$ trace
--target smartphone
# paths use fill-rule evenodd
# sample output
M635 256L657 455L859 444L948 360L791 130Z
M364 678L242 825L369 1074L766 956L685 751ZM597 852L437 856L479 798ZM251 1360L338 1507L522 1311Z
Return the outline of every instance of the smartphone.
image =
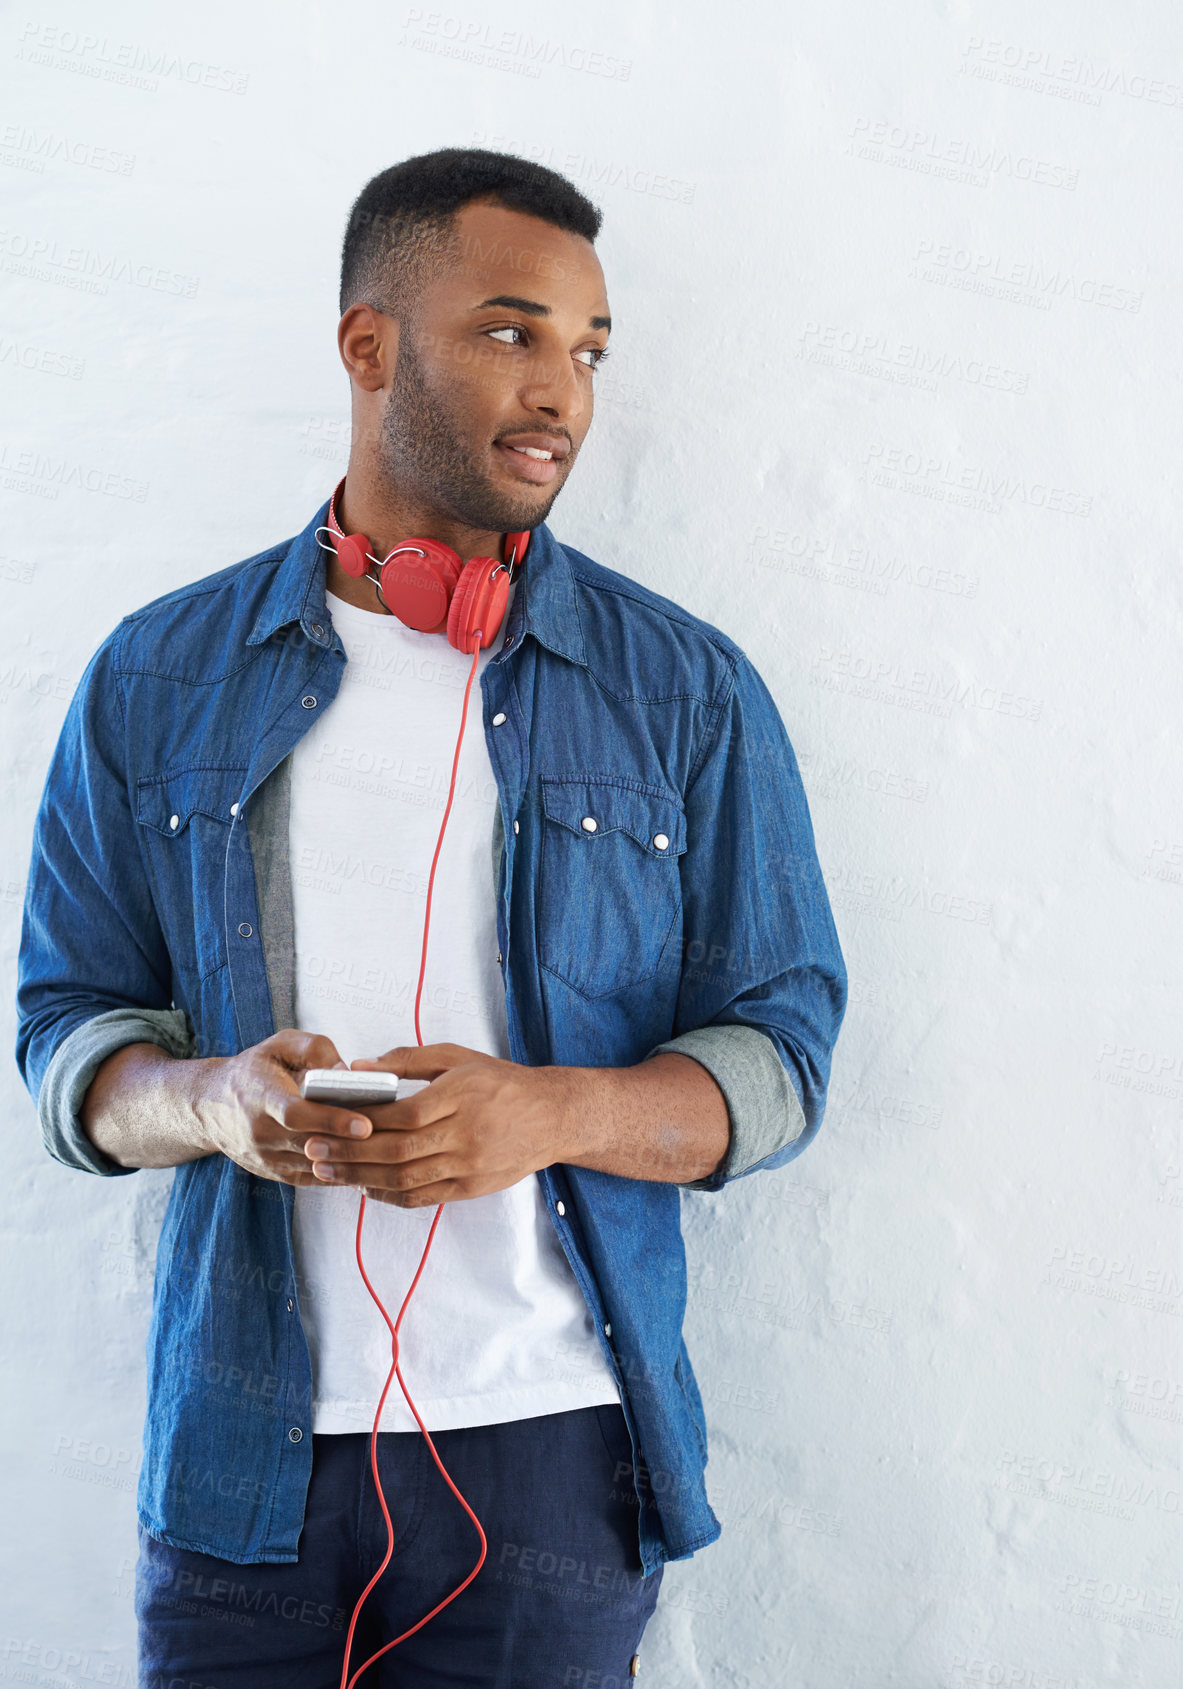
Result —
M300 1084L300 1095L305 1099L345 1107L359 1107L402 1100L425 1088L429 1081L421 1079L402 1078L390 1072L340 1069L312 1069L306 1071Z

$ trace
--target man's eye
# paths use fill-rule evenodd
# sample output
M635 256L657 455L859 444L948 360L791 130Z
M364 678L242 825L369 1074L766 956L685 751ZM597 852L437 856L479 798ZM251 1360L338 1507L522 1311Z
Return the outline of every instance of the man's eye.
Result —
M585 366L595 370L609 355L607 349L593 347L576 354L577 360L584 362ZM511 324L484 331L489 337L508 336L520 336L528 342L528 331L521 324ZM503 344L522 344L523 340L501 340Z

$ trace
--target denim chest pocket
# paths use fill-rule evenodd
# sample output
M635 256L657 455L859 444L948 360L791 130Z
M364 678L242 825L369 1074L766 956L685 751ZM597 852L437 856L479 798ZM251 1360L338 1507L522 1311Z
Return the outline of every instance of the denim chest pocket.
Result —
M223 911L226 852L247 768L190 767L138 780L136 813L153 877L159 917L175 963L190 957L200 981L226 962Z
M596 997L644 982L657 972L681 910L679 859L687 847L685 813L679 796L662 788L604 778L541 777L543 824L539 888L538 932L540 965L586 997Z

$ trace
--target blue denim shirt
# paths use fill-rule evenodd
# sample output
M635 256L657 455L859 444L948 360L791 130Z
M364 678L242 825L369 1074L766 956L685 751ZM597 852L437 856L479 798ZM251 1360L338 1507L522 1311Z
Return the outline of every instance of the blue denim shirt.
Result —
M748 657L718 629L568 546L536 528L500 652L480 675L483 728L499 794L497 916L511 1057L522 1064L632 1065L663 1049L690 1054L716 1076L729 1105L730 1145L717 1170L691 1187L715 1192L737 1177L783 1165L803 1150L818 1129L848 986L796 760L776 706ZM326 606L324 556L314 540L328 501L297 538L162 596L124 618L91 657L66 716L37 813L19 956L17 1064L39 1111L47 1147L65 1164L108 1175L129 1173L90 1143L76 1112L99 1061L121 1043L150 1038L179 1056L230 1056L292 1023L277 1006L275 943L264 945L265 889L287 840L258 826L284 760L336 694L346 659ZM178 1165L158 1244L138 1514L157 1538L239 1563L295 1561L310 1470L312 1381L291 1238L292 1186L260 1178L218 1153ZM705 1496L706 1420L682 1333L686 1283L678 1185L557 1164L539 1172L548 1210L621 1391L640 1491L639 1546L644 1573L716 1540L721 1528Z

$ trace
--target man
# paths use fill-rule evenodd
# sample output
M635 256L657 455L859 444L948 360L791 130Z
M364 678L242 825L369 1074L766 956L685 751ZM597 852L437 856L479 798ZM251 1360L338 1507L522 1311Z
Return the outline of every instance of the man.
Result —
M167 594L125 617L92 656L65 719L37 817L21 945L17 1058L52 1155L98 1175L177 1167L158 1250L140 1489L137 1594L142 1682L321 1688L339 1681L348 1616L389 1543L369 1474L370 1424L390 1365L390 1335L358 1275L355 1246L392 1316L410 1285L439 1203L439 1231L400 1330L400 1367L446 1470L486 1531L488 1556L470 1585L366 1674L398 1684L603 1685L633 1674L666 1559L688 1557L721 1532L705 1495L706 1421L681 1332L686 1293L678 1188L710 1190L798 1155L818 1129L847 985L796 761L770 694L741 649L709 623L554 539L544 522L586 438L611 319L594 243L601 216L562 176L505 154L453 149L406 161L372 180L354 206L344 243L338 345L352 385L352 442L346 479L297 537ZM396 1391L387 1400L377 1441L394 1551L352 1637L352 1670L446 1599L478 1559L476 1534ZM499 560L507 534L530 534L503 622L473 655L388 613L379 575L346 573L337 544L362 534L376 564L412 535ZM303 1072L347 1061L432 1082L408 1099L352 1110L302 1099ZM474 662L473 716L455 764L455 805L440 847L426 971L419 980L426 886Z

